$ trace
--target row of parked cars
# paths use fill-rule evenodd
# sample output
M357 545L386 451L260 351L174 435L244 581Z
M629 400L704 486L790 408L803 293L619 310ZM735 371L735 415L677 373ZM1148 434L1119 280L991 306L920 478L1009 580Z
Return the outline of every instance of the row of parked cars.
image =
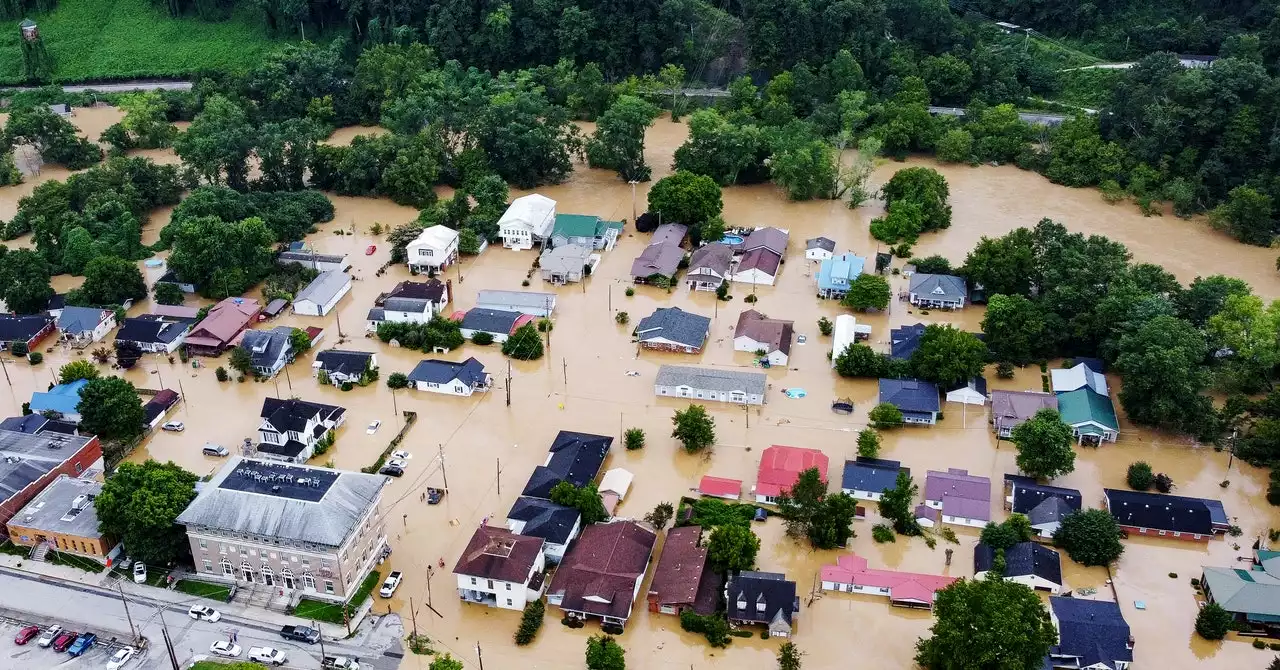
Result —
M39 647L50 648L59 653L65 652L73 657L81 656L92 648L97 641L97 635L92 632L81 633L63 628L59 625L54 625L44 630L36 624L22 628L14 639L16 645L25 645L34 640ZM126 646L118 650L106 665L107 670L119 670L137 654L136 648Z

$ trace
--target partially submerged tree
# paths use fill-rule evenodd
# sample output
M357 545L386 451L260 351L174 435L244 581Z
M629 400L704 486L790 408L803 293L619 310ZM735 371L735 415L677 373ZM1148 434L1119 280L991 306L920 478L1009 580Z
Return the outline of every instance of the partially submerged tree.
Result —
M716 440L714 419L707 413L705 407L701 405L691 405L683 410L679 410L673 415L672 422L674 427L671 436L679 440L688 454L697 453L713 445Z
M145 415L140 398L132 383L119 377L93 378L81 389L77 412L81 415L80 428L88 434L96 435L105 440L126 440L143 433Z
M1072 560L1087 566L1097 566L1106 565L1118 559L1124 550L1124 546L1120 541L1121 531L1115 520L1109 512L1099 509L1087 509L1074 512L1063 519L1060 526L1053 534L1054 544L1066 550Z
M1056 410L1051 408L1042 408L1033 417L1014 427L1011 437L1017 449L1016 463L1022 472L1037 479L1052 479L1074 471L1075 454L1072 448L1072 428L1065 424Z
M126 462L120 464L112 476L108 478L94 502L102 533L121 539L127 552L135 559L152 565L167 566L189 553L189 545L184 528L175 523L177 517L194 498L197 476L172 463L164 463L148 460L141 464Z
M879 502L879 511L881 516L892 523L895 532L903 535L912 536L920 535L922 531L916 519L913 506L919 487L913 481L909 473L905 470L900 470L897 475L894 487L884 491Z
M733 571L754 569L760 541L749 526L734 524L724 524L713 528L707 542L707 559L712 568L723 575Z
M1021 584L994 577L981 580L960 580L939 592L934 607L936 620L931 628L931 636L917 641L916 663L928 670L972 670L976 668L1003 668L1025 670L1040 667L1057 637L1057 632L1043 603L1033 590Z

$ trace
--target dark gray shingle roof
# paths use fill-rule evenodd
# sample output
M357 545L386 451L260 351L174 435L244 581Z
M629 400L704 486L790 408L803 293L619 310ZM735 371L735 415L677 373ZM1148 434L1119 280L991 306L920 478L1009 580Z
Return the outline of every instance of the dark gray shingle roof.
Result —
M920 412L937 412L940 408L938 388L933 384L919 380L911 379L881 379L879 381L879 402L888 402L903 411Z
M711 319L703 316L686 312L677 307L655 309L653 314L640 320L635 331L638 338L642 343L659 337L691 347L701 347L705 341L709 331Z

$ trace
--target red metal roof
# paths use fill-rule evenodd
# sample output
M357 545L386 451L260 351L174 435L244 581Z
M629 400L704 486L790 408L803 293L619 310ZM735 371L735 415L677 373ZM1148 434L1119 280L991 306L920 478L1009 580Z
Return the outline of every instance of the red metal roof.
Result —
M742 481L737 479L723 478L708 475L701 478L697 491L701 495L738 498L741 494L742 486Z
M838 556L836 565L823 566L820 572L822 581L870 587L889 588L891 601L907 600L932 604L935 592L944 589L958 579L947 576L892 571L868 568L868 559L852 554Z
M757 479L756 491L757 495L775 496L794 485L802 471L816 467L822 480L826 483L829 459L820 450L779 445L774 445L763 451Z

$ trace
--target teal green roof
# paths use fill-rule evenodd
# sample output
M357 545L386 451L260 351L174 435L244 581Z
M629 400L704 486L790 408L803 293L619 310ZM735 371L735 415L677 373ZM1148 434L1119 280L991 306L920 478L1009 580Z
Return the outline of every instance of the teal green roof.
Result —
M574 214L557 214L553 231L553 235L559 235L567 237L595 237L603 235L604 231L610 228L621 230L623 226L622 222L606 221L597 216Z
M1058 394L1058 402L1059 412L1064 423L1074 427L1080 427L1081 432L1088 432L1089 428L1081 426L1090 422L1096 423L1118 433L1118 422L1111 399L1107 396L1100 395L1088 388L1082 388L1074 391Z

